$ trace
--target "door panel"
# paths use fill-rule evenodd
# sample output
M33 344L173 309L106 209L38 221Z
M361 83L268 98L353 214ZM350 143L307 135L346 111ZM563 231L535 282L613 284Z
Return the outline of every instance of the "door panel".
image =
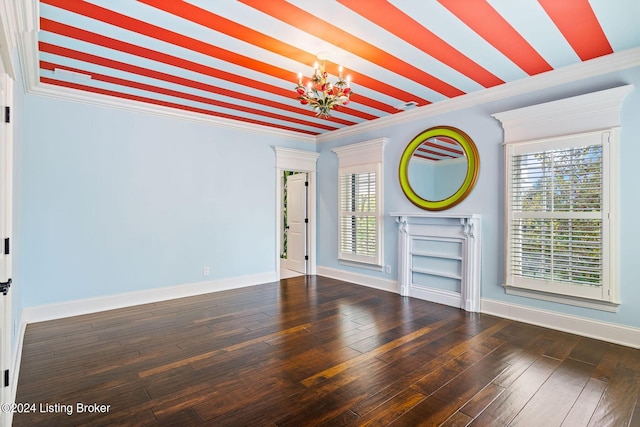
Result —
M306 183L306 174L300 173L288 177L287 182L287 220L288 224L287 239L287 268L305 274L306 272L306 264L305 260L306 252L306 198L307 200L305 181Z

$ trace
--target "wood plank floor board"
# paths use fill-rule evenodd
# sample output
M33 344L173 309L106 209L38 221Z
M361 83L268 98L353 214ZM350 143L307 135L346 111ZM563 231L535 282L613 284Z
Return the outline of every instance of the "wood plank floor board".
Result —
M56 413L46 412L14 414L14 426L25 426L299 426L436 425L451 426L563 425L567 427L638 425L638 400L640 396L640 350L633 349L483 314L474 313L327 278L315 276L301 276L272 283L27 325L17 395L18 402L59 404L96 403L111 405L108 413Z

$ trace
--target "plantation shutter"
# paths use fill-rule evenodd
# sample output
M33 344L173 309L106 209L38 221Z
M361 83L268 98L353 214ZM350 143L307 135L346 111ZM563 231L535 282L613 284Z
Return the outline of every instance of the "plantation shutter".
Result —
M332 149L338 155L338 249L338 259L344 264L353 264L353 266L378 269L383 263L383 190L383 149L386 139L380 138L373 140Z
M602 142L609 134L605 132L577 136L538 143L531 143L513 147L507 161L509 187L507 242L509 255L507 261L508 281L511 285L590 298L601 298L606 275L605 240L607 231L606 220L608 215L604 163L605 152Z
M372 258L376 258L377 247L376 242L377 228L376 195L376 171L350 173L342 175L341 180L340 202L341 210L341 253L348 256L353 255Z

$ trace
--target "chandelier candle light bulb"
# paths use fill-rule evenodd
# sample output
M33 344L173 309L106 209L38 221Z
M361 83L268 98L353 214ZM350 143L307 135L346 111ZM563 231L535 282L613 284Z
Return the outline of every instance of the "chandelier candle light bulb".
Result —
M343 77L343 67L340 65L338 69L338 79L333 85L328 79L328 74L325 68L325 59L320 62L314 62L314 72L307 84L306 89L303 83L302 73L298 73L298 83L296 90L300 103L304 105L309 105L319 118L329 118L332 110L349 103L352 92L350 86L350 76L347 76L346 81Z

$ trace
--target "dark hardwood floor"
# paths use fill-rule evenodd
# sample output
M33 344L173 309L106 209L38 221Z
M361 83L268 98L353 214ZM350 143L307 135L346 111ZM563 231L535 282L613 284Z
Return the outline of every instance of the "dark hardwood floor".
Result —
M153 426L244 426L379 425L407 426L430 425L457 426L640 426L640 350L480 314L471 314L457 309L321 277L300 277L263 285L29 325L25 336L16 402L35 404L35 412L14 414L14 426L103 426L112 425ZM78 413L78 403L105 405L84 407L86 412Z

